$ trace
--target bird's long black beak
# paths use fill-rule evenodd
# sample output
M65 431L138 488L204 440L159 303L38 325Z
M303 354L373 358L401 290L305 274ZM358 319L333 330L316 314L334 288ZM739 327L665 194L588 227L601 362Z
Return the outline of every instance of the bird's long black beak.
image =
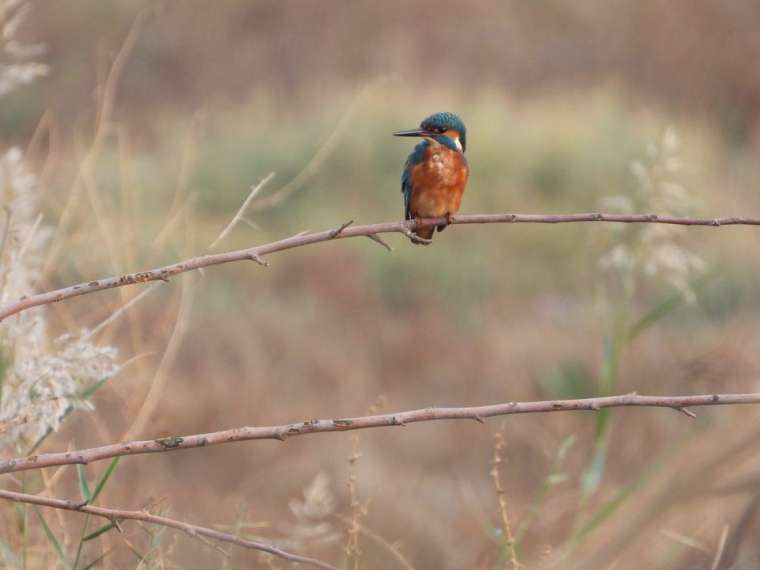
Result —
M431 136L435 133L419 128L415 128L417 129L413 129L398 131L393 133L393 136L410 137L420 137Z

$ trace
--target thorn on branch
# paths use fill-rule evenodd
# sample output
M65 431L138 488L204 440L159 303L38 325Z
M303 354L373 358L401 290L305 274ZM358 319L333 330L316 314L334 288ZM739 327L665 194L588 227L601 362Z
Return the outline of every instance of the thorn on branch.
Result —
M248 258L252 261L253 261L259 265L266 267L268 267L269 263L254 252L249 252Z
M392 247L379 237L379 235L375 234L369 234L365 237L367 237L373 241L374 241L382 246L390 252L392 251Z
M696 418L697 416L695 413L687 408L681 407L675 407L676 410L691 418Z
M333 239L337 238L347 227L354 223L354 220L348 220L350 221L344 223L339 227L335 229L330 232L330 238Z
M479 423L483 424L487 423L483 420L485 419L478 415L474 415L470 417Z

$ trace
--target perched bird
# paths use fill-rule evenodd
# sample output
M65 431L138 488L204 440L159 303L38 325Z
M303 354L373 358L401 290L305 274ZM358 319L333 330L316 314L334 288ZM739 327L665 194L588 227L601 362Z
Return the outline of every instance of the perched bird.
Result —
M401 188L404 201L405 219L435 218L445 216L450 224L452 215L458 212L468 177L468 164L464 154L466 146L466 131L463 121L456 115L449 112L441 112L429 116L421 122L420 128L395 132L394 136L419 137L425 139L417 145L407 159L401 178ZM414 232L420 239L431 240L435 230L434 226L415 228ZM438 231L445 229L446 225L437 225Z

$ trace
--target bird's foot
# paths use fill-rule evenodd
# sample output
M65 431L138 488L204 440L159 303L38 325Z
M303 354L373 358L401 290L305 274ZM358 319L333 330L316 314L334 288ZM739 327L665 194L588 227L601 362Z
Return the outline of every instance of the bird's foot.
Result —
M445 217L445 222L446 223L437 225L436 227L439 232L441 232L446 229L448 225L452 224L454 220L453 216L454 215L449 212L447 212L444 217Z
M419 236L407 227L405 225L402 230L402 233L409 238L412 243L420 245L428 245L432 243L432 239L423 238ZM421 222L421 218L415 216L414 220L417 225Z

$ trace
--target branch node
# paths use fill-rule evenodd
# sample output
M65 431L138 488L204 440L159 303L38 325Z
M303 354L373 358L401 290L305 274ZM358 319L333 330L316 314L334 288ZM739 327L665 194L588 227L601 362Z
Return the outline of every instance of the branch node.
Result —
M184 437L168 437L164 438L158 438L153 441L165 449L174 449L180 447L184 440Z
M274 431L273 438L283 442L287 440L287 435L284 431L280 430Z
M249 252L248 257L249 260L253 261L259 265L264 267L268 267L269 263L258 255L257 253L253 252Z
M354 223L354 220L349 220L349 221L342 224L342 225L335 229L330 232L330 239L334 239L341 235L342 232L349 226Z

